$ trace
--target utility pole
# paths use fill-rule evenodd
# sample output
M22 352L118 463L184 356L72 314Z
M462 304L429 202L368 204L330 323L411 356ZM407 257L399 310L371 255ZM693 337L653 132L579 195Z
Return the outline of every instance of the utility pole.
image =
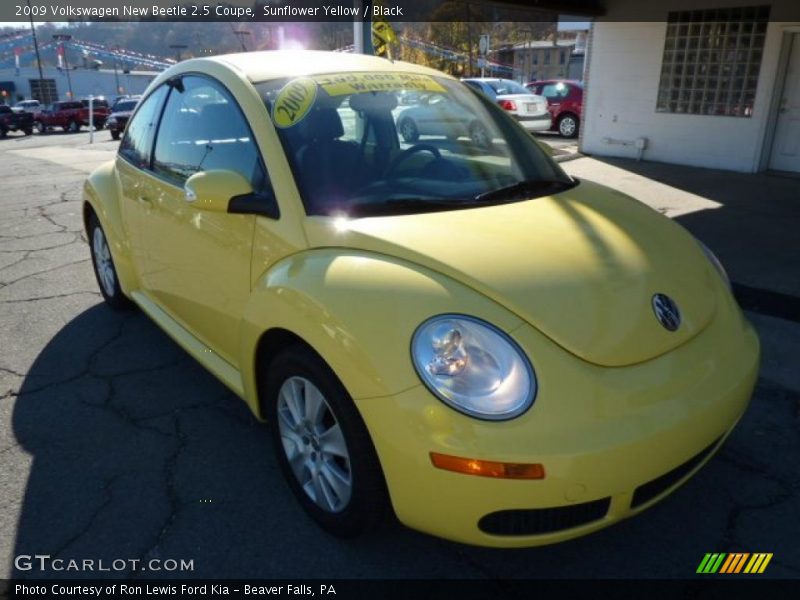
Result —
M239 39L240 44L242 52L247 52L248 50L244 40L245 40L245 37L251 35L250 31L240 29L238 30L233 30L233 32Z
M117 64L118 57L118 53L120 50L120 46L113 46L111 49L113 53L113 61L115 81L116 88L115 90L115 94L118 95L122 93L120 86L118 71L118 62Z
M465 3L466 8L466 12L468 45L468 71L467 76L472 78L473 72L473 55L472 32L472 28L470 6L470 2Z
M181 51L187 48L188 46L184 44L172 44L168 47L176 51L176 61L179 62L182 60Z
M52 36L55 41L61 42L61 46L64 58L64 63L67 77L70 101L74 98L74 95L71 81L70 70L65 44L71 40L72 36L68 34L56 34Z
M26 0L29 11L29 15L32 38L33 38L34 45L39 75L39 93L42 97L38 99L44 104L50 104L52 100L48 91L45 98L43 79L44 81L42 66L39 49L37 37L33 20L33 14L31 10L30 0Z

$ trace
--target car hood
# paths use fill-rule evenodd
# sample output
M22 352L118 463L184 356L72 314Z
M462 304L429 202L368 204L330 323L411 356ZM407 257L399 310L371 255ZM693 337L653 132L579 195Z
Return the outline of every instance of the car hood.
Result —
M644 205L624 195L594 183L584 182L560 194L505 205L423 214L353 219L344 226L330 217L310 217L305 221L309 243L315 247L344 247L389 255L423 265L464 283L509 309L569 352L585 360L602 366L623 366L645 361L674 349L698 334L710 321L717 305L712 271L700 247L683 228ZM677 331L670 332L658 322L651 304L656 293L668 294L677 304L683 321Z
M120 112L114 112L109 115L109 118L113 117L116 118L130 118L131 115L133 111L122 111Z

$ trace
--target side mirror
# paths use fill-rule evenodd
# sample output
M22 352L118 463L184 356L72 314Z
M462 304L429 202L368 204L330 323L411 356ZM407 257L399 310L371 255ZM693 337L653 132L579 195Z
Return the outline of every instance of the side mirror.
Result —
M228 212L230 201L236 197L249 195L253 193L252 185L239 173L231 170L210 170L197 173L188 178L184 186L185 200L197 209L215 212Z

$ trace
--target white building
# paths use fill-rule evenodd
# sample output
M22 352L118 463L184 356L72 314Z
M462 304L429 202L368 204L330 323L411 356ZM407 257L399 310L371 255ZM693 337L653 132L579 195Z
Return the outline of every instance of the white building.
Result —
M119 94L141 94L158 73L150 71L124 71L84 69L70 69L68 78L65 70L52 67L43 67L43 79L53 81L58 100L67 100L71 85L73 96L77 99L91 95L112 98ZM20 98L28 99L33 97L32 84L40 79L37 67L23 67L18 72L13 68L0 69L0 88L7 92L6 103L13 104Z
M594 22L590 38L580 148L586 154L645 158L651 160L748 172L771 170L800 173L800 25L797 0L671 0L667 3L643 3L639 0L605 0L605 14Z

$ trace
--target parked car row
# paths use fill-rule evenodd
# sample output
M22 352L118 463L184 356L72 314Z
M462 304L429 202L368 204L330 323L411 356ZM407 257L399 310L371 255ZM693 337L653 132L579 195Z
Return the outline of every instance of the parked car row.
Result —
M44 106L37 100L23 100L12 106L0 105L0 137L4 137L9 131L21 131L30 136L35 130L43 134L58 128L68 132L77 132L91 124L97 130L108 126L112 139L117 140L124 130L127 121L141 96L126 95L117 97L112 107L104 97L93 98L90 118L89 99L63 101L55 102L48 106Z

